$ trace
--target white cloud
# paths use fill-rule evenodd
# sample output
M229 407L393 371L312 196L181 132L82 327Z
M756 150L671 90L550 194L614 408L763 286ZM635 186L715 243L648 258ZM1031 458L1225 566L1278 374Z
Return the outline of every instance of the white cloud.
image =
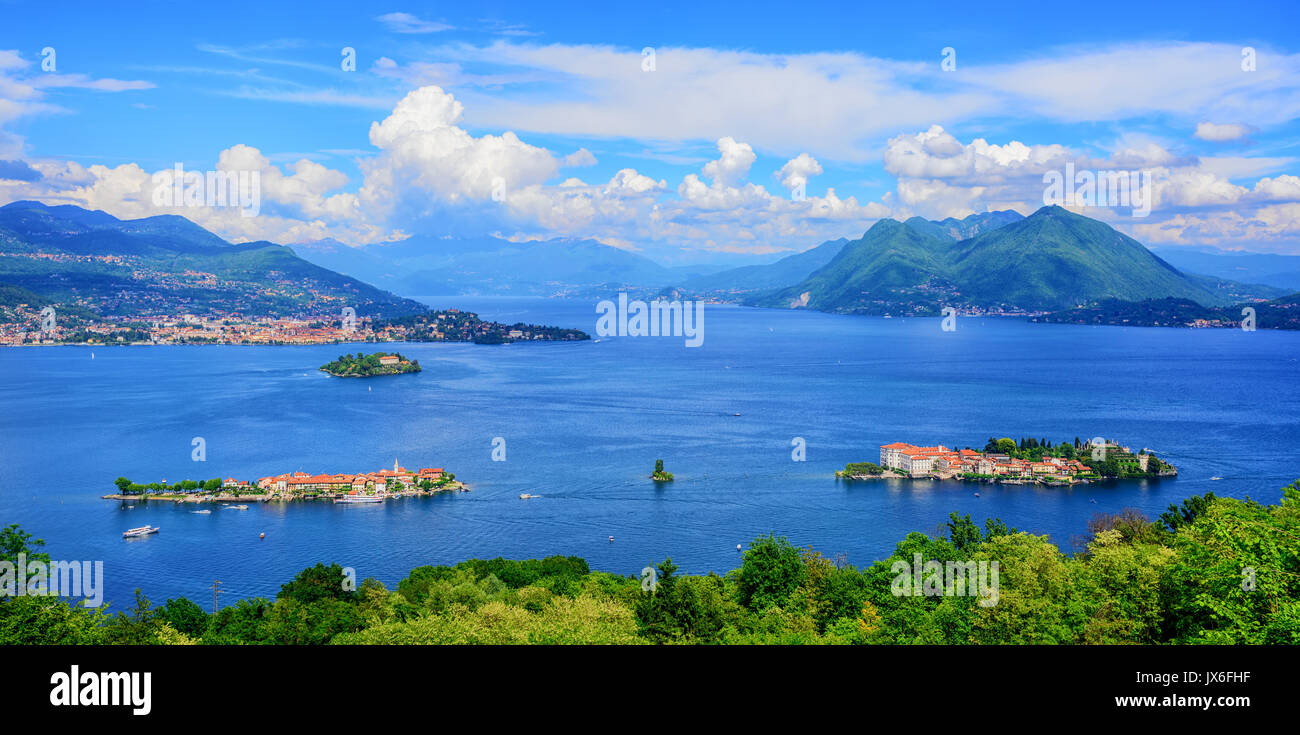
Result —
M409 13L403 12L391 12L375 18L382 23L392 32L407 34L423 34L439 32L452 29L452 26L442 22L423 20Z
M800 187L805 187L810 177L824 173L823 169L817 160L807 153L802 153L798 156L790 160L779 169L774 175L780 179L782 185L793 192Z
M718 140L717 144L720 154L719 159L707 163L703 170L704 175L720 186L728 186L745 177L757 157L752 148L748 143L739 143L729 135Z
M991 144L980 137L964 146L940 126L934 124L927 131L911 135L900 135L890 139L884 153L885 170L900 178L944 178L978 182L1001 181L1016 177L1039 176L1046 167L1063 165L1071 156L1070 149L1059 145L1026 145L1018 141L1011 141L1004 145Z
M149 89L153 88L157 85L150 82L137 80L122 80L110 78L95 79L83 74L70 74L46 73L32 77L29 81L33 87L42 88L78 88L112 92Z
M757 151L785 156L805 150L823 160L868 161L876 157L879 138L907 129L923 129L936 122L949 126L975 118L1027 117L1064 122L1120 121L1157 114L1190 124L1224 116L1261 128L1286 123L1300 115L1300 55L1261 50L1268 60L1254 73L1240 70L1240 45L1186 42L1134 43L1054 48L1037 57L993 65L963 64L958 73L943 73L937 62L903 62L852 53L766 54L698 48L657 47L655 71L642 72L640 49L593 45L535 44L501 40L487 45L450 44L429 51L443 62L510 70L521 83L518 90L465 91L475 125L512 128L531 132L668 141L715 140L726 135L749 142ZM933 139L930 154L956 153L951 140ZM538 94L554 87L562 93Z
M371 125L369 140L381 153L361 163L366 178L359 195L370 216L380 218L392 215L413 222L425 221L445 211L448 205L465 204L464 211L473 221L465 224L473 228L500 217L499 201L527 188L540 185L557 173L560 163L549 151L524 143L513 132L475 137L457 125L465 108L452 95L433 85L412 91L399 102L388 117Z
M585 148L580 149L566 156L563 160L563 166L567 168L594 166L598 162L595 156Z
M1217 124L1209 122L1199 122L1196 127L1194 135L1199 139L1214 142L1223 142L1244 139L1253 130L1248 126L1236 123Z

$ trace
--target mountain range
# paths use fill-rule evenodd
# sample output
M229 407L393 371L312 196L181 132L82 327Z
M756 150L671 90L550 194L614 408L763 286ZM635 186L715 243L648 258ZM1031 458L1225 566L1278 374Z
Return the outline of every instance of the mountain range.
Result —
M1103 223L1051 205L1023 218L1016 216L985 217L964 228L962 221L880 220L859 239L846 244L831 261L795 285L749 298L748 303L762 306L806 308L845 313L894 314L935 314L944 306L995 312L1052 311L1105 299L1137 300L1170 297L1216 306L1232 303L1232 289L1222 289L1219 279L1198 279L1183 273L1135 241Z
M1163 248L1154 250L1164 260L1186 272L1201 274L1235 281L1272 286L1290 292L1300 291L1300 256L1263 253L1244 253L1212 249Z
M857 240L835 239L768 264L735 268L665 267L641 255L591 240L563 239L519 243L493 237L471 238L413 237L400 242L354 247L329 239L286 247L265 241L232 244L183 217L167 215L124 221L100 211L19 201L0 208L0 301L31 304L55 303L107 316L192 313L279 315L334 314L345 304L369 316L392 318L424 311L422 304L391 292L419 296L476 293L583 297L620 290L675 294L674 298L718 298L760 306L871 314L936 314L944 306L989 313L1051 312L1104 302L1109 304L1174 299L1215 308L1279 298L1291 292L1281 287L1244 284L1217 274L1254 276L1264 269L1285 275L1289 256L1253 256L1179 251L1177 256L1205 266L1211 275L1188 274L1108 225L1058 207L1044 207L1026 218L1013 211L979 213L962 219L881 219Z
M360 314L383 318L423 312L427 307L301 259L285 246L263 241L232 244L183 217L168 214L129 221L71 205L50 206L32 201L15 201L0 208L0 285L11 297L33 294L41 301L82 309L104 316L131 316L235 313L277 316L327 314L337 317L343 306L351 306Z
M714 270L706 267L665 267L642 255L587 239L559 239L517 242L494 237L454 238L415 236L402 241L353 247L332 239L292 244L293 251L306 260L406 296L421 297L437 294L508 294L524 296L558 296L617 291L621 289L658 289Z

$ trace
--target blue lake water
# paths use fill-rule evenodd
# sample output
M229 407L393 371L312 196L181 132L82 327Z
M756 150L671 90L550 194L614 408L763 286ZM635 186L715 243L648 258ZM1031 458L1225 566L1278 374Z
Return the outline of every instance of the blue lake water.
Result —
M375 346L34 348L0 349L0 524L16 523L45 540L54 559L104 560L108 600L122 608L138 586L155 602L182 595L208 605L212 580L221 579L226 598L273 594L296 572L319 561L337 562L392 586L413 567L483 557L583 556L596 568L629 575L669 554L687 572L727 571L738 564L736 546L770 530L859 565L884 557L908 531L933 531L954 510L1042 534L1071 551L1092 514L1136 507L1153 517L1181 498L1204 492L1276 502L1279 487L1300 475L1300 333L1032 325L1016 320L965 318L945 333L936 319L886 319L706 306L704 345L688 349L679 338L603 338L598 342L514 345L412 344L389 346L421 361L424 373L369 380L330 379L316 368L342 353ZM1180 467L1179 479L1059 488L892 481L852 484L835 481L832 473L850 461L877 461L879 445L893 441L982 447L989 435L1061 440L1104 436L1153 451ZM249 479L285 471L354 472L390 467L396 458L404 467L440 466L455 472L473 491L362 507L318 503L268 504L201 515L171 503L125 505L100 499L120 474L140 482L234 476ZM428 303L477 310L484 318L562 325L594 332L595 308L590 301L449 298ZM678 481L659 488L646 478L660 457ZM127 542L120 532L146 523L162 527L159 535ZM493 437L505 439L506 462L492 462ZM193 437L206 441L206 462L191 460ZM791 461L795 436L806 440L806 462Z

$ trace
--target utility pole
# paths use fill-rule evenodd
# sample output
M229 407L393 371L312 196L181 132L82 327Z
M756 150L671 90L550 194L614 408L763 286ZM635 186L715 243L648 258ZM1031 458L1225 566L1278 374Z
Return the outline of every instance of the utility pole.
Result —
M215 616L219 608L218 607L218 603L219 587L221 583L220 580L215 580L212 586L213 594L213 613Z

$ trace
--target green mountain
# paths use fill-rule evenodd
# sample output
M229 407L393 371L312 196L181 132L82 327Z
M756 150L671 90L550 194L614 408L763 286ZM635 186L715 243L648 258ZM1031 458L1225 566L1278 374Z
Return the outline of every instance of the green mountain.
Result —
M771 264L745 266L695 278L682 283L681 287L688 292L718 295L720 292L741 293L783 288L799 283L821 268L829 264L849 242L846 237L828 241L806 251L785 257ZM995 229L1024 218L1019 213L1012 211L998 211L971 215L962 219L948 218L941 221L932 221L917 217L907 220L905 224L922 234L943 240L955 241Z
M0 208L0 284L35 294L43 300L108 316L239 314L247 316L337 316L345 305L356 309L358 314L386 318L425 311L426 307L300 259L289 248L265 241L232 244L180 216L161 216L122 221L108 214L67 205L49 206L36 202L18 201Z
M944 306L997 312L1050 311L1109 298L1131 301L1167 297L1182 298L1208 305L1229 304L1229 297L1179 272L1137 242L1101 222L1052 206L957 242L948 226L915 218L903 224L889 218L878 222L859 240L848 243L832 261L797 285L751 299L751 303L764 306L806 308L846 313L935 314Z
M975 305L1011 304L1025 309L1042 310L1059 309L1104 298L1137 300L1170 296L1210 304L1221 303L1219 298L1146 249L1142 244L1101 222L1079 215L1057 206L1044 207L1026 219L958 243L950 260L964 294Z
M953 285L947 280L946 254L953 246L953 241L923 219L918 228L889 218L877 222L858 240L847 243L830 262L796 285L752 300L758 305L816 309L852 313L886 313L903 303L931 303L940 291L951 291Z

